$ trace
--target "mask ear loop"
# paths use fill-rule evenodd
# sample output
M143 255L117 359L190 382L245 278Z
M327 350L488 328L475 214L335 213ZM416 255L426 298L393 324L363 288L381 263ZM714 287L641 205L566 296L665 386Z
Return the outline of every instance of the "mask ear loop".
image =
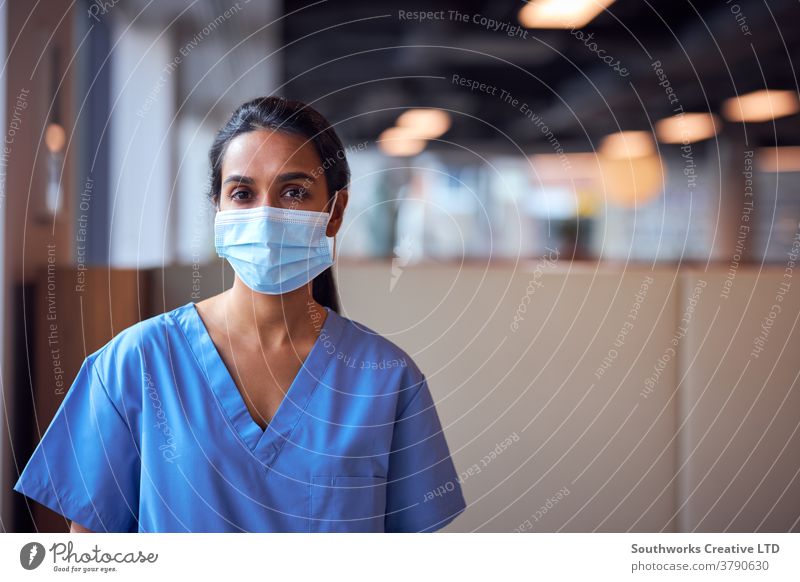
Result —
M331 206L329 213L328 222L329 223L332 216L332 212L335 206L336 201L338 196L339 190L336 190L334 196L332 199ZM336 235L334 235L333 239L333 244L332 261L336 262L335 261L336 257ZM326 227L327 229L327 222Z

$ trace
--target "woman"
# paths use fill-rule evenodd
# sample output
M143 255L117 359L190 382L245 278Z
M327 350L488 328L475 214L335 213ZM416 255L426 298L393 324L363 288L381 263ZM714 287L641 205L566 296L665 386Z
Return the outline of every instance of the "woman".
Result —
M404 351L370 329L340 315L331 269L337 235L348 199L349 170L341 142L327 121L309 106L275 97L262 97L243 104L219 132L210 151L212 174L210 197L216 208L215 241L217 252L230 262L236 274L232 288L214 297L184 306L129 327L87 359L14 489L71 519L73 531L117 531L124 532L275 531L422 532L442 528L464 510L465 502L424 374ZM334 237L332 257L327 238Z

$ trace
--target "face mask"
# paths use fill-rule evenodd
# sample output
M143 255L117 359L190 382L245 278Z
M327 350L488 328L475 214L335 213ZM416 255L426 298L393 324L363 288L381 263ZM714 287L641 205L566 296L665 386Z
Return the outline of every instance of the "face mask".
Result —
M329 248L325 232L331 213L260 206L256 208L227 210L218 211L215 218L215 244L218 255L228 260L237 275L252 290L267 294L281 294L300 288L333 264L335 253L335 236L333 255ZM331 209L338 194L338 190L331 201Z

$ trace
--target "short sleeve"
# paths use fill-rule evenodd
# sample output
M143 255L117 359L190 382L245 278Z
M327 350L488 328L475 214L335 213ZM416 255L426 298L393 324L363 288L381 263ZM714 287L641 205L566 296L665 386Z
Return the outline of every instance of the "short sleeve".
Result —
M46 506L54 511L94 532L136 532L138 528L138 510L140 459L133 435L123 417L112 402L100 377L92 364L94 354L83 362L79 372L46 431L15 485L14 490Z
M423 375L419 387L400 413L395 423L388 469L385 532L430 532L443 528L467 508L460 484L427 382Z

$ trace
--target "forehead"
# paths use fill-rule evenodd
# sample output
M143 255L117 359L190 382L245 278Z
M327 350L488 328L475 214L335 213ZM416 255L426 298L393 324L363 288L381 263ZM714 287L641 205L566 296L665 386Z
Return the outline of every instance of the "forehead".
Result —
M322 164L313 142L303 136L270 130L256 130L239 135L230 141L225 152L222 165L222 179L229 174L238 174L250 176L273 175L291 170L303 170L310 171Z

